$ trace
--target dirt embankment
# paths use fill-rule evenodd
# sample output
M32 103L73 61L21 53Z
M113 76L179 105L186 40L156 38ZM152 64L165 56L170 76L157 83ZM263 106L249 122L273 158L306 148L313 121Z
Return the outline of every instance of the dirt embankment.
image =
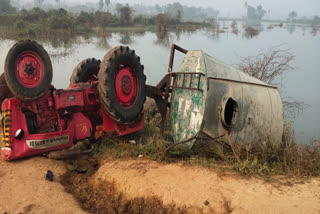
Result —
M96 183L100 183L104 181L114 182L119 191L124 192L128 198L138 197L155 196L162 200L164 205L174 203L177 207L186 206L193 213L203 212L206 213L309 213L320 213L320 179L290 180L286 179L279 181L268 183L256 178L244 178L232 173L225 174L218 170L211 170L198 167L185 166L174 164L161 164L153 161L145 160L128 160L124 161L108 161L103 164L92 178Z
M70 173L66 171L64 162L45 159L39 157L19 161L9 162L0 161L0 213L86 213L80 207L91 213L231 213L320 213L320 178L315 178L299 180L295 179L281 179L275 182L268 183L256 178L243 178L234 173L228 172L224 173L220 170L197 167L185 166L178 164L163 164L148 160L107 160L101 163L99 168L82 174L74 172ZM50 182L43 179L47 169L54 171L56 181ZM60 180L65 186L60 184Z

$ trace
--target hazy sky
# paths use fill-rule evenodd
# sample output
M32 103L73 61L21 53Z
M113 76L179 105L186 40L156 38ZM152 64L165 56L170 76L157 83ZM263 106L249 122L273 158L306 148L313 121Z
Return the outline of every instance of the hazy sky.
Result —
M261 4L263 8L270 11L272 16L287 16L288 13L293 10L297 11L299 16L307 15L306 16L320 15L320 0L247 0L248 4L254 6ZM111 0L111 2L127 3L132 4L138 3L151 4L166 4L174 2L179 2L186 5L194 6L213 7L218 9L221 13L221 15L240 16L245 12L244 5L245 0L146 0ZM98 2L98 0L64 0L67 2Z

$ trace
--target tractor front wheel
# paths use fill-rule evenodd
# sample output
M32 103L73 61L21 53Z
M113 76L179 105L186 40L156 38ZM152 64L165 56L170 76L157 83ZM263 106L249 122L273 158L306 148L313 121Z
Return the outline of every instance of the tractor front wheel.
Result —
M5 62L4 75L5 73L5 79L8 87L14 96L22 100L27 101L33 100L37 99L46 93L49 88L50 88L52 79L52 65L49 56L43 47L34 41L25 40L17 43L12 47L7 55Z
M114 120L123 123L129 123L139 119L142 115L144 102L146 98L145 93L145 87L146 77L143 72L144 68L140 61L140 57L136 55L134 50L130 50L129 47L119 46L110 50L104 57L100 65L100 70L98 74L98 88L100 99L106 113Z

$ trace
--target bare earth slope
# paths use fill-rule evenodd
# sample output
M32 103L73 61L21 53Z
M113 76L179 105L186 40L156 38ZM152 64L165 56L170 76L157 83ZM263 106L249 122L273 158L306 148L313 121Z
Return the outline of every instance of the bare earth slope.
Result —
M302 213L320 213L320 179L310 179L291 186L279 185L271 184L255 178L246 179L235 175L222 175L215 170L210 170L199 167L182 166L175 164L164 165L153 161L145 160L129 160L125 161L117 161L107 162L102 165L94 176L95 182L101 182L104 180L115 182L119 190L123 192L129 197L156 196L163 200L164 204L172 202L178 206L197 207L206 213Z
M178 207L190 207L190 213L197 213L201 212L208 213L320 213L320 178L314 178L301 180L290 186L276 183L268 183L256 178L244 178L231 173L222 174L219 170L198 167L184 166L177 164L163 164L148 160L106 160L89 180L98 187L102 182L115 182L116 188L129 198L155 196L162 200L164 204L174 204ZM66 193L64 188L59 182L59 176L65 172L64 163L60 161L55 161L40 157L36 157L19 161L9 162L0 161L0 213L84 213L75 199L71 194ZM55 182L45 181L44 176L48 169L52 170L57 178Z

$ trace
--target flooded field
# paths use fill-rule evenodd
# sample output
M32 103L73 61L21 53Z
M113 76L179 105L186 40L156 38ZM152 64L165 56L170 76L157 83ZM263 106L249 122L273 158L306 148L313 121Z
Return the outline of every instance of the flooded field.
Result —
M81 37L71 38L60 38L56 40L48 41L39 41L50 54L54 69L53 84L58 88L66 88L69 84L69 79L74 68L81 60L91 57L101 59L110 48L120 45L128 45L140 55L142 64L144 64L148 84L155 85L164 76L167 71L170 51L170 45L174 43L186 49L193 50L200 49L230 65L237 65L240 61L240 57L253 56L257 55L261 51L265 52L276 46L290 51L295 56L292 65L296 69L285 76L283 81L284 85L280 90L283 97L290 97L294 99L305 103L304 111L294 119L294 125L297 138L302 143L307 143L315 138L320 139L320 128L319 124L320 118L320 86L318 82L320 78L320 71L319 73L320 62L319 58L320 52L320 33L307 26L296 26L270 27L270 23L263 23L259 32L253 34L244 30L240 21L236 32L232 29L229 22L220 22L221 33L207 29L189 30L159 33L150 31L129 32L127 31L105 33L105 36L85 38ZM10 48L15 42L14 40L0 39L0 73L3 72L5 57ZM184 56L181 54L176 56L174 68L176 72Z

